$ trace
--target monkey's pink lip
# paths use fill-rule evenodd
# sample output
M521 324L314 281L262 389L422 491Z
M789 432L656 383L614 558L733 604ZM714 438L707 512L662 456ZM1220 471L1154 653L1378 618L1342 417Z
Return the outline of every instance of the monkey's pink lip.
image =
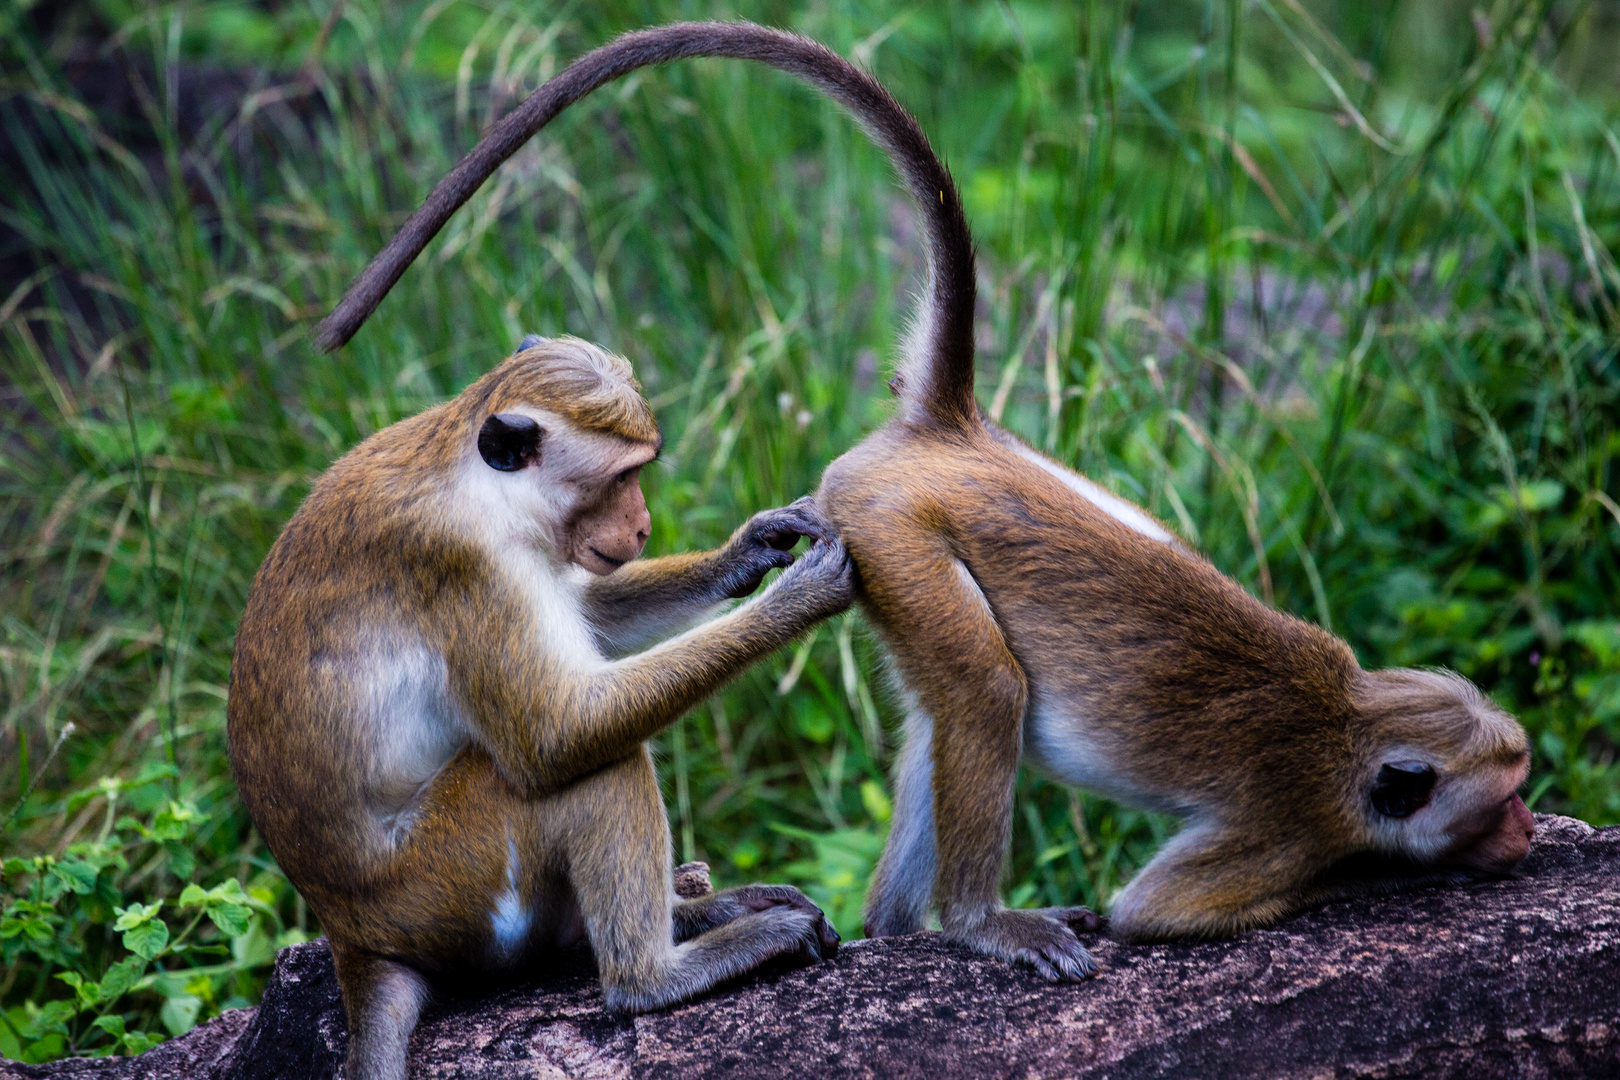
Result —
M625 559L616 559L606 555L601 552L593 546L587 545L589 551L598 559L609 566L611 570L616 570L621 567L629 560Z

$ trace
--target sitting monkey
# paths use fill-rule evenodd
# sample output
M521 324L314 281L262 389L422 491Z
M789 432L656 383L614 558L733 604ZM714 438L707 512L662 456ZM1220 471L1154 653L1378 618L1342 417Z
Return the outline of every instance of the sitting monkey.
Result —
M330 941L350 1025L349 1080L403 1080L407 1041L432 982L535 969L548 950L586 939L594 950L608 1007L639 1012L682 1001L775 958L807 962L834 955L839 938L817 907L793 887L754 884L679 903L673 892L669 825L645 741L743 669L851 602L851 567L844 549L809 500L754 516L719 551L637 561L651 526L637 474L660 451L660 433L625 361L581 340L526 338L523 349L449 401L374 434L327 469L274 545L255 579L237 636L228 709L229 749L241 796L277 861L317 915ZM787 569L760 597L644 652L631 653L750 593L777 566ZM815 542L797 561L788 551L802 535Z

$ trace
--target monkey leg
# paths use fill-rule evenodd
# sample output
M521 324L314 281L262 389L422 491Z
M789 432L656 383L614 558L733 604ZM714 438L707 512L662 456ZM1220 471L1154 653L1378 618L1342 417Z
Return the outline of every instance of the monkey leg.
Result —
M967 567L950 552L942 538L912 526L882 545L855 542L870 611L884 632L904 682L931 723L934 863L933 895L939 902L942 927L948 936L982 952L1029 965L1050 981L1079 980L1095 970L1090 956L1066 924L1037 912L1008 910L1000 903L999 886L1010 835L1013 792L1028 698L1024 674L1009 649L990 606ZM916 912L925 888L916 878L928 869L925 826L915 804L921 801L903 774L898 809L868 912L875 930L917 928ZM901 761L914 781L922 772L921 755Z
M348 1080L406 1080L408 1039L416 1026L422 1008L430 992L425 978L410 966L330 942L348 1021L349 1045L345 1074Z
M1114 934L1128 942L1223 937L1272 923L1303 906L1312 863L1309 853L1284 845L1264 845L1207 825L1191 824L1168 842L1155 858L1131 881L1115 902L1109 921Z
M901 935L923 930L933 896L937 867L933 783L933 720L914 704L906 716L904 741L895 770L895 797L890 835L869 887L865 916L865 935L870 938Z
M641 1012L662 1008L691 998L776 958L811 964L832 950L822 945L827 928L823 914L794 890L781 892L781 903L770 899L772 886L728 890L717 905L686 910L720 913L729 900L752 908L677 945L673 912L678 906L670 880L671 842L667 820L649 755L643 751L597 772L558 798L552 823L574 839L568 845L570 876L598 964L607 1006L618 1011ZM739 898L739 892L752 897L758 908Z

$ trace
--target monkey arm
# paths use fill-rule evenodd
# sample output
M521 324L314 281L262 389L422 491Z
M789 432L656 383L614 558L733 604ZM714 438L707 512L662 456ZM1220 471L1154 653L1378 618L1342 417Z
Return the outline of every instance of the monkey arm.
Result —
M814 540L834 534L831 526L809 498L802 498L789 506L760 512L741 525L721 549L631 562L609 576L595 579L586 591L586 614L599 647L609 656L622 656L646 647L684 629L724 601L753 594L768 571L791 565L795 559L788 552L802 536Z
M1268 925L1308 903L1307 885L1318 862L1317 853L1305 845L1266 843L1263 830L1251 823L1252 832L1240 836L1210 824L1188 823L1130 883L1115 903L1109 919L1114 934L1129 942L1225 937L1256 927Z
M585 593L587 617L598 646L609 656L619 657L638 651L683 630L727 598L720 551L674 555L631 562L609 576L593 581Z
M477 741L490 753L507 779L533 795L547 794L624 757L747 667L788 642L815 623L845 609L853 598L853 570L843 545L832 539L818 542L758 599L650 650L585 671L570 668L557 655L537 656L532 639L508 634L495 641L469 624L447 642L447 658L453 686Z

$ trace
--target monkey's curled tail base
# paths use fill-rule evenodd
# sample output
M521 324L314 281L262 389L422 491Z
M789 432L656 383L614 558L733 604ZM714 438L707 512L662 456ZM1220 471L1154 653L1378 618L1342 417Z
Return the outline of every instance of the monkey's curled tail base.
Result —
M972 323L975 303L975 277L972 241L955 185L914 118L873 78L821 44L795 34L747 23L693 22L631 32L583 56L547 82L497 124L490 134L445 177L380 254L372 261L316 331L315 341L326 352L346 344L451 215L518 149L574 101L635 69L688 57L710 56L755 60L801 78L846 108L890 157L919 206L928 239L929 277L900 382L900 394L911 419L956 427L974 423Z

